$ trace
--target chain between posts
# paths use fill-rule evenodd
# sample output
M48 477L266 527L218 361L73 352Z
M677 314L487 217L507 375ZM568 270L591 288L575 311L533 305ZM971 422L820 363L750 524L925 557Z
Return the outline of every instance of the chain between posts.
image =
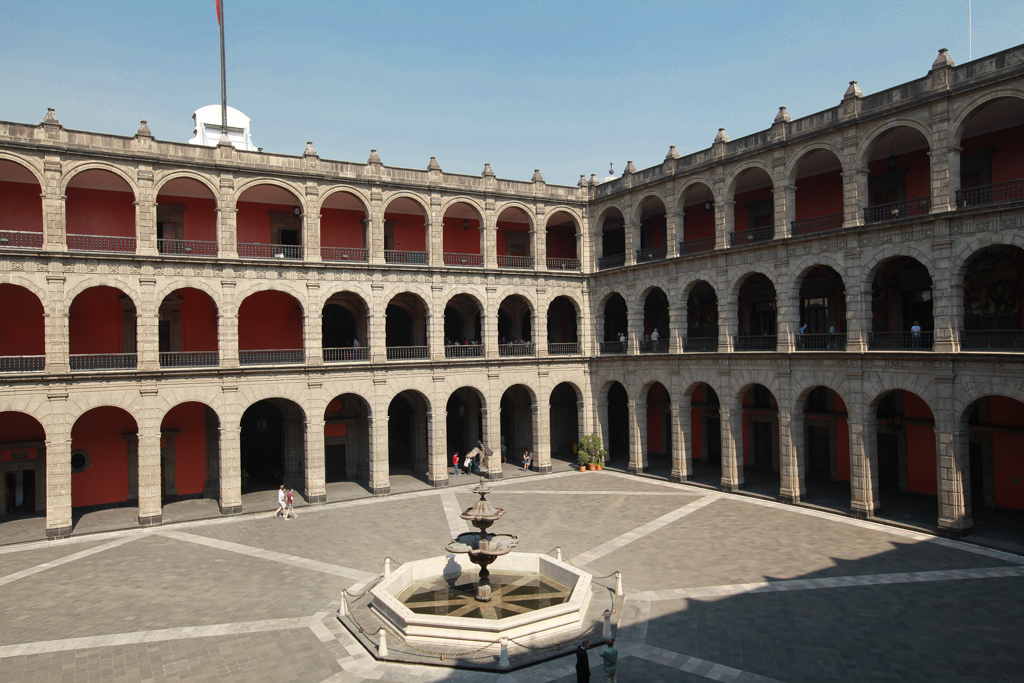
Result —
M620 571L616 570L607 575L601 576L591 576L595 580L600 580L619 575ZM582 568L576 566L568 557L563 555L561 560L573 567L582 570ZM561 550L564 554L562 547L556 547L547 552L547 554L551 554Z
M401 563L388 556L383 559L380 570L378 571L376 579L368 585L368 587L358 594L352 593L347 589L343 589L342 593L354 598L360 598L365 596L384 577L384 568L389 561L396 562L400 567Z

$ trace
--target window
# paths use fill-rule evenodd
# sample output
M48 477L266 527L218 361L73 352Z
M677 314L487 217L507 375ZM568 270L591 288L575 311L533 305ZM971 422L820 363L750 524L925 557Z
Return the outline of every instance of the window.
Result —
M72 451L71 458L71 467L72 473L80 473L86 470L89 466L89 458L87 452L80 450Z

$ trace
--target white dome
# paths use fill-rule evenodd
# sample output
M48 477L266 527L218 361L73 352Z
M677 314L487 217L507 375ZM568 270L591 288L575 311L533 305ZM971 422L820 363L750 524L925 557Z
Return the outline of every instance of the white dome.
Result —
M189 144L208 146L213 147L217 145L222 133L221 105L207 105L195 111L193 115L195 137L189 140ZM241 150L257 151L257 147L252 143L250 129L250 118L240 111L228 105L227 110L228 136L234 147Z

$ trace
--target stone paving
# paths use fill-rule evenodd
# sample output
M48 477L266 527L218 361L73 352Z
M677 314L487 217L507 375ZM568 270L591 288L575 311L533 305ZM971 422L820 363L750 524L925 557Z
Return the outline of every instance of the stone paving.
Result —
M1024 681L1024 557L815 510L606 471L581 474L565 469L549 476L526 473L496 483L488 499L508 512L494 530L519 534L523 551L546 552L559 545L569 559L597 575L622 569L627 597L615 621L621 682L642 681ZM399 562L438 555L453 532L466 526L457 513L475 502L475 476L443 491L410 485L408 492L384 498L359 497L301 510L296 520L275 519L269 512L0 547L0 681L342 681L523 683L576 680L571 655L502 675L376 662L333 618L341 589L369 585L387 555ZM601 681L599 646L591 652L592 680Z

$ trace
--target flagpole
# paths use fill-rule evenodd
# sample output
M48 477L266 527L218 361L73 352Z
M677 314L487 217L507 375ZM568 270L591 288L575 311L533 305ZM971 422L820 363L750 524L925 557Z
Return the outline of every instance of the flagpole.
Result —
M221 72L222 126L222 135L227 138L228 125L227 112L226 89L225 47L224 26L224 8L225 0L219 0L218 6L219 10L220 48Z

